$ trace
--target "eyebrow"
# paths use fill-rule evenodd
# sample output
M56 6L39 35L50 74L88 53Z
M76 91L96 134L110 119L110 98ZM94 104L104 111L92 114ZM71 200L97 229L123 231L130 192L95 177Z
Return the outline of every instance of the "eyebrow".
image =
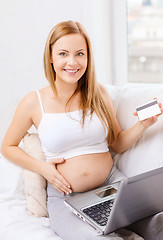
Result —
M68 50L62 49L57 50L59 51L70 52ZM86 51L86 49L85 49L80 49L75 52Z
M75 51L77 52L82 51L86 51L86 49L81 49L79 50Z

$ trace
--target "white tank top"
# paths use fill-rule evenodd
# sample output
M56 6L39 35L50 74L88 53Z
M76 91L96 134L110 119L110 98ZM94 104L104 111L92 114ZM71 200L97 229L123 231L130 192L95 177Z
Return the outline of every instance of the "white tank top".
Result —
M58 158L63 158L67 159L73 157L86 154L100 153L109 151L107 139L107 130L103 126L101 122L95 113L93 113L92 118L90 112L86 115L85 120L84 127L81 122L82 114L82 110L78 110L70 112L64 113L48 113L44 112L42 101L40 96L39 91L37 91L42 113L42 118L40 123L38 127L38 133L41 143L43 151L47 160L47 161L51 159Z

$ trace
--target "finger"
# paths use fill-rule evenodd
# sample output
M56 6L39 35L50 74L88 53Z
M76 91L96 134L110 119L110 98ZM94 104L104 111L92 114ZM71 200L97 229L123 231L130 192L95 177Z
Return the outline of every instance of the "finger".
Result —
M158 116L162 115L163 111L162 104L161 102L158 102L158 104L160 108L161 113L156 116ZM156 97L153 99L158 99Z
M57 172L56 177L55 175L56 179L55 179L57 183L60 187L61 189L62 187L62 191L63 189L66 193L71 192L69 193L73 192L71 190L70 184L64 179L62 175L61 175Z
M161 113L156 115L158 117L162 115L163 114L163 110L161 110Z
M157 122L158 118L158 115L154 116L153 117L154 122Z
M71 187L69 182L67 181L66 180L59 172L60 171L56 170L55 176L60 182L66 186L68 187L66 188L70 188Z
M159 114L160 116L163 112L163 109L162 104L160 101L158 104L160 108L161 113Z
M162 112L162 103L160 102L158 102L158 104ZM154 98L152 99L154 100L158 100L158 98L156 97Z
M58 189L61 189L59 190L65 193L68 194L72 193L72 190L68 188L63 184L56 178L55 181L55 185L56 185Z
M54 164L61 163L65 161L65 159L63 158L59 158L57 159L53 159L49 160L49 163Z
M48 182L57 190L63 194L66 192L62 190L56 182L57 182L55 176L52 181L52 179L50 180L49 178Z
M71 186L70 186L69 182L67 182L64 178L59 172L56 168L55 164L53 167L54 167L54 175L53 175L55 178L54 183L56 180L57 179L60 183L60 187L62 187L66 193L69 192L70 192L70 190ZM51 164L53 162L54 162L52 158Z
M138 113L136 112L133 113L134 116L138 116Z
M64 194L64 193L69 194L72 192L71 189L67 188L69 189L66 188L64 184L62 184L55 176L55 180L51 183L54 187L55 186L56 189Z
M158 104L161 109L162 107L162 103L160 101Z
M60 189L57 185L57 183L56 185L55 183L51 185L63 195L66 193Z

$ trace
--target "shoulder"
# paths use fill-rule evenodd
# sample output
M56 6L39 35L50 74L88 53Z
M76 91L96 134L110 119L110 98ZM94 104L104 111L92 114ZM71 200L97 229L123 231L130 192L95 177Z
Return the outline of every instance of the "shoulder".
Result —
M17 107L16 112L18 112L30 117L33 116L34 113L39 111L40 107L39 99L36 91L31 91L33 92L30 92L23 97L20 101Z
M20 105L25 106L23 107L33 109L39 106L39 100L38 96L37 91L33 91L24 96L20 102ZM46 95L48 88L49 87L45 87L43 88L38 90L40 94L40 95L44 95L44 94Z
M32 119L33 112L34 112L36 108L37 100L36 101L37 97L36 92L30 92L21 99L16 108L15 114L13 115L17 118L15 119L22 119L22 121L25 121L25 119Z
M24 96L21 100L19 104L19 106L25 107L26 108L30 108L34 106L37 101L38 96L37 95L36 91L32 91L34 92L31 92Z

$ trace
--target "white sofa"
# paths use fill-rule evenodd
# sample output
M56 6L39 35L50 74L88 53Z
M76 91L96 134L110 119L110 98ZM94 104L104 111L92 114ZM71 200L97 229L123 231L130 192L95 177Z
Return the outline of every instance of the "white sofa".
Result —
M49 219L44 217L37 218L29 215L26 209L26 198L24 192L24 170L14 165L1 156L0 163L0 239L7 240L31 240L35 239L44 240L56 240L60 238L51 231L49 227ZM147 130L138 142L129 150L122 154L113 154L116 163L119 168L127 177L132 176L163 166L163 149L162 145L163 141L163 117L161 116L156 124ZM138 119L132 114L135 110L136 106L140 105L149 101L156 97L163 103L163 85L159 84L151 84L149 85L128 85L124 87L120 87L108 85L106 86L112 98L117 117L122 129L126 129L132 126Z

